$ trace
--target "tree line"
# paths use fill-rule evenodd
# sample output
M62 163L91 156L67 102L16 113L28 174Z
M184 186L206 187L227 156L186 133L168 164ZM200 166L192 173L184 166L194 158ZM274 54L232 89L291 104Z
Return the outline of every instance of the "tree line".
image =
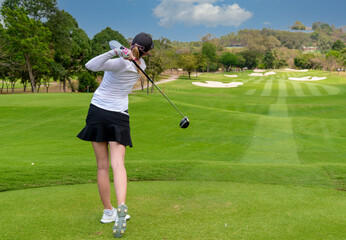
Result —
M56 0L5 0L1 7L1 14L3 21L0 25L0 89L2 93L5 87L14 89L15 85L19 80L23 85L24 92L29 85L32 92L38 92L43 85L47 93L52 80L60 82L64 92L69 84L71 91L94 91L98 85L95 79L99 73L93 73L85 69L84 64L93 57L109 50L108 42L115 39L128 48L131 39L127 39L120 33L108 27L102 30L90 39L84 30L80 28L75 18L67 12L58 8ZM215 38L210 33L202 37L200 41L190 42L171 41L166 38L154 39L155 48L150 55L146 57L148 75L155 81L161 72L167 69L177 70L182 69L188 72L189 77L193 71L214 71L223 68L226 72L237 69L270 68L279 68L288 67L322 69L328 70L338 68L346 68L345 28L336 28L324 22L315 22L312 27L313 31L309 32L298 31L282 31L265 28L261 30L245 29L230 33L219 38ZM80 83L76 87L72 80L77 76ZM302 30L301 25L296 22L297 29ZM141 79L142 90L146 80Z

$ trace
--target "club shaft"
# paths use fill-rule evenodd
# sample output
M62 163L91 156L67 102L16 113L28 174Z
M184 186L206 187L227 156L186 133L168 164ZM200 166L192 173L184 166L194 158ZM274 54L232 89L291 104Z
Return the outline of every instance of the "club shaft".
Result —
M147 78L157 89L167 100L180 114L183 118L185 117L182 113L170 100L161 90L154 82L144 71L137 63L135 60L132 60L132 61L136 66Z

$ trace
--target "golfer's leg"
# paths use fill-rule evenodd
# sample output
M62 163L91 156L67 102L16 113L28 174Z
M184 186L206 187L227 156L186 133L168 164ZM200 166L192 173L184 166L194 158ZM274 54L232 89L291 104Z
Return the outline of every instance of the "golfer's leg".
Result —
M125 203L126 198L127 186L127 177L126 170L124 164L125 152L126 148L124 145L120 144L117 142L109 142L110 153L112 169L113 169L115 190L118 204Z
M105 209L111 209L113 208L111 203L110 196L109 170L109 162L108 143L106 142L92 142L97 162L97 180L100 197Z

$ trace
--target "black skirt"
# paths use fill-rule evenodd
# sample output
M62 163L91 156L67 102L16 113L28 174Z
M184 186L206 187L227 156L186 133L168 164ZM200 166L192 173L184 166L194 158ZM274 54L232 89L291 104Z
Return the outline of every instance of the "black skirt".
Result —
M118 112L110 111L102 109L90 103L88 114L86 120L86 126L82 130L77 136L79 138L86 141L103 142L116 141L123 145L132 147L132 143L131 139L130 132L129 116L125 114Z

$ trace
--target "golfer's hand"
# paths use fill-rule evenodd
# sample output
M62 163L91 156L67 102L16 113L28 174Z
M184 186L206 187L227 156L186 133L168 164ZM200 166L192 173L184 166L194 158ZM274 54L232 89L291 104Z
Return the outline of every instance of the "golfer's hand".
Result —
M135 59L133 55L131 50L127 48L123 47L114 49L115 54L117 55L127 60L128 60L132 61L131 60Z
M136 60L136 59L133 55L132 51L129 49L128 50L128 56L123 58L126 60L130 60L128 61Z

